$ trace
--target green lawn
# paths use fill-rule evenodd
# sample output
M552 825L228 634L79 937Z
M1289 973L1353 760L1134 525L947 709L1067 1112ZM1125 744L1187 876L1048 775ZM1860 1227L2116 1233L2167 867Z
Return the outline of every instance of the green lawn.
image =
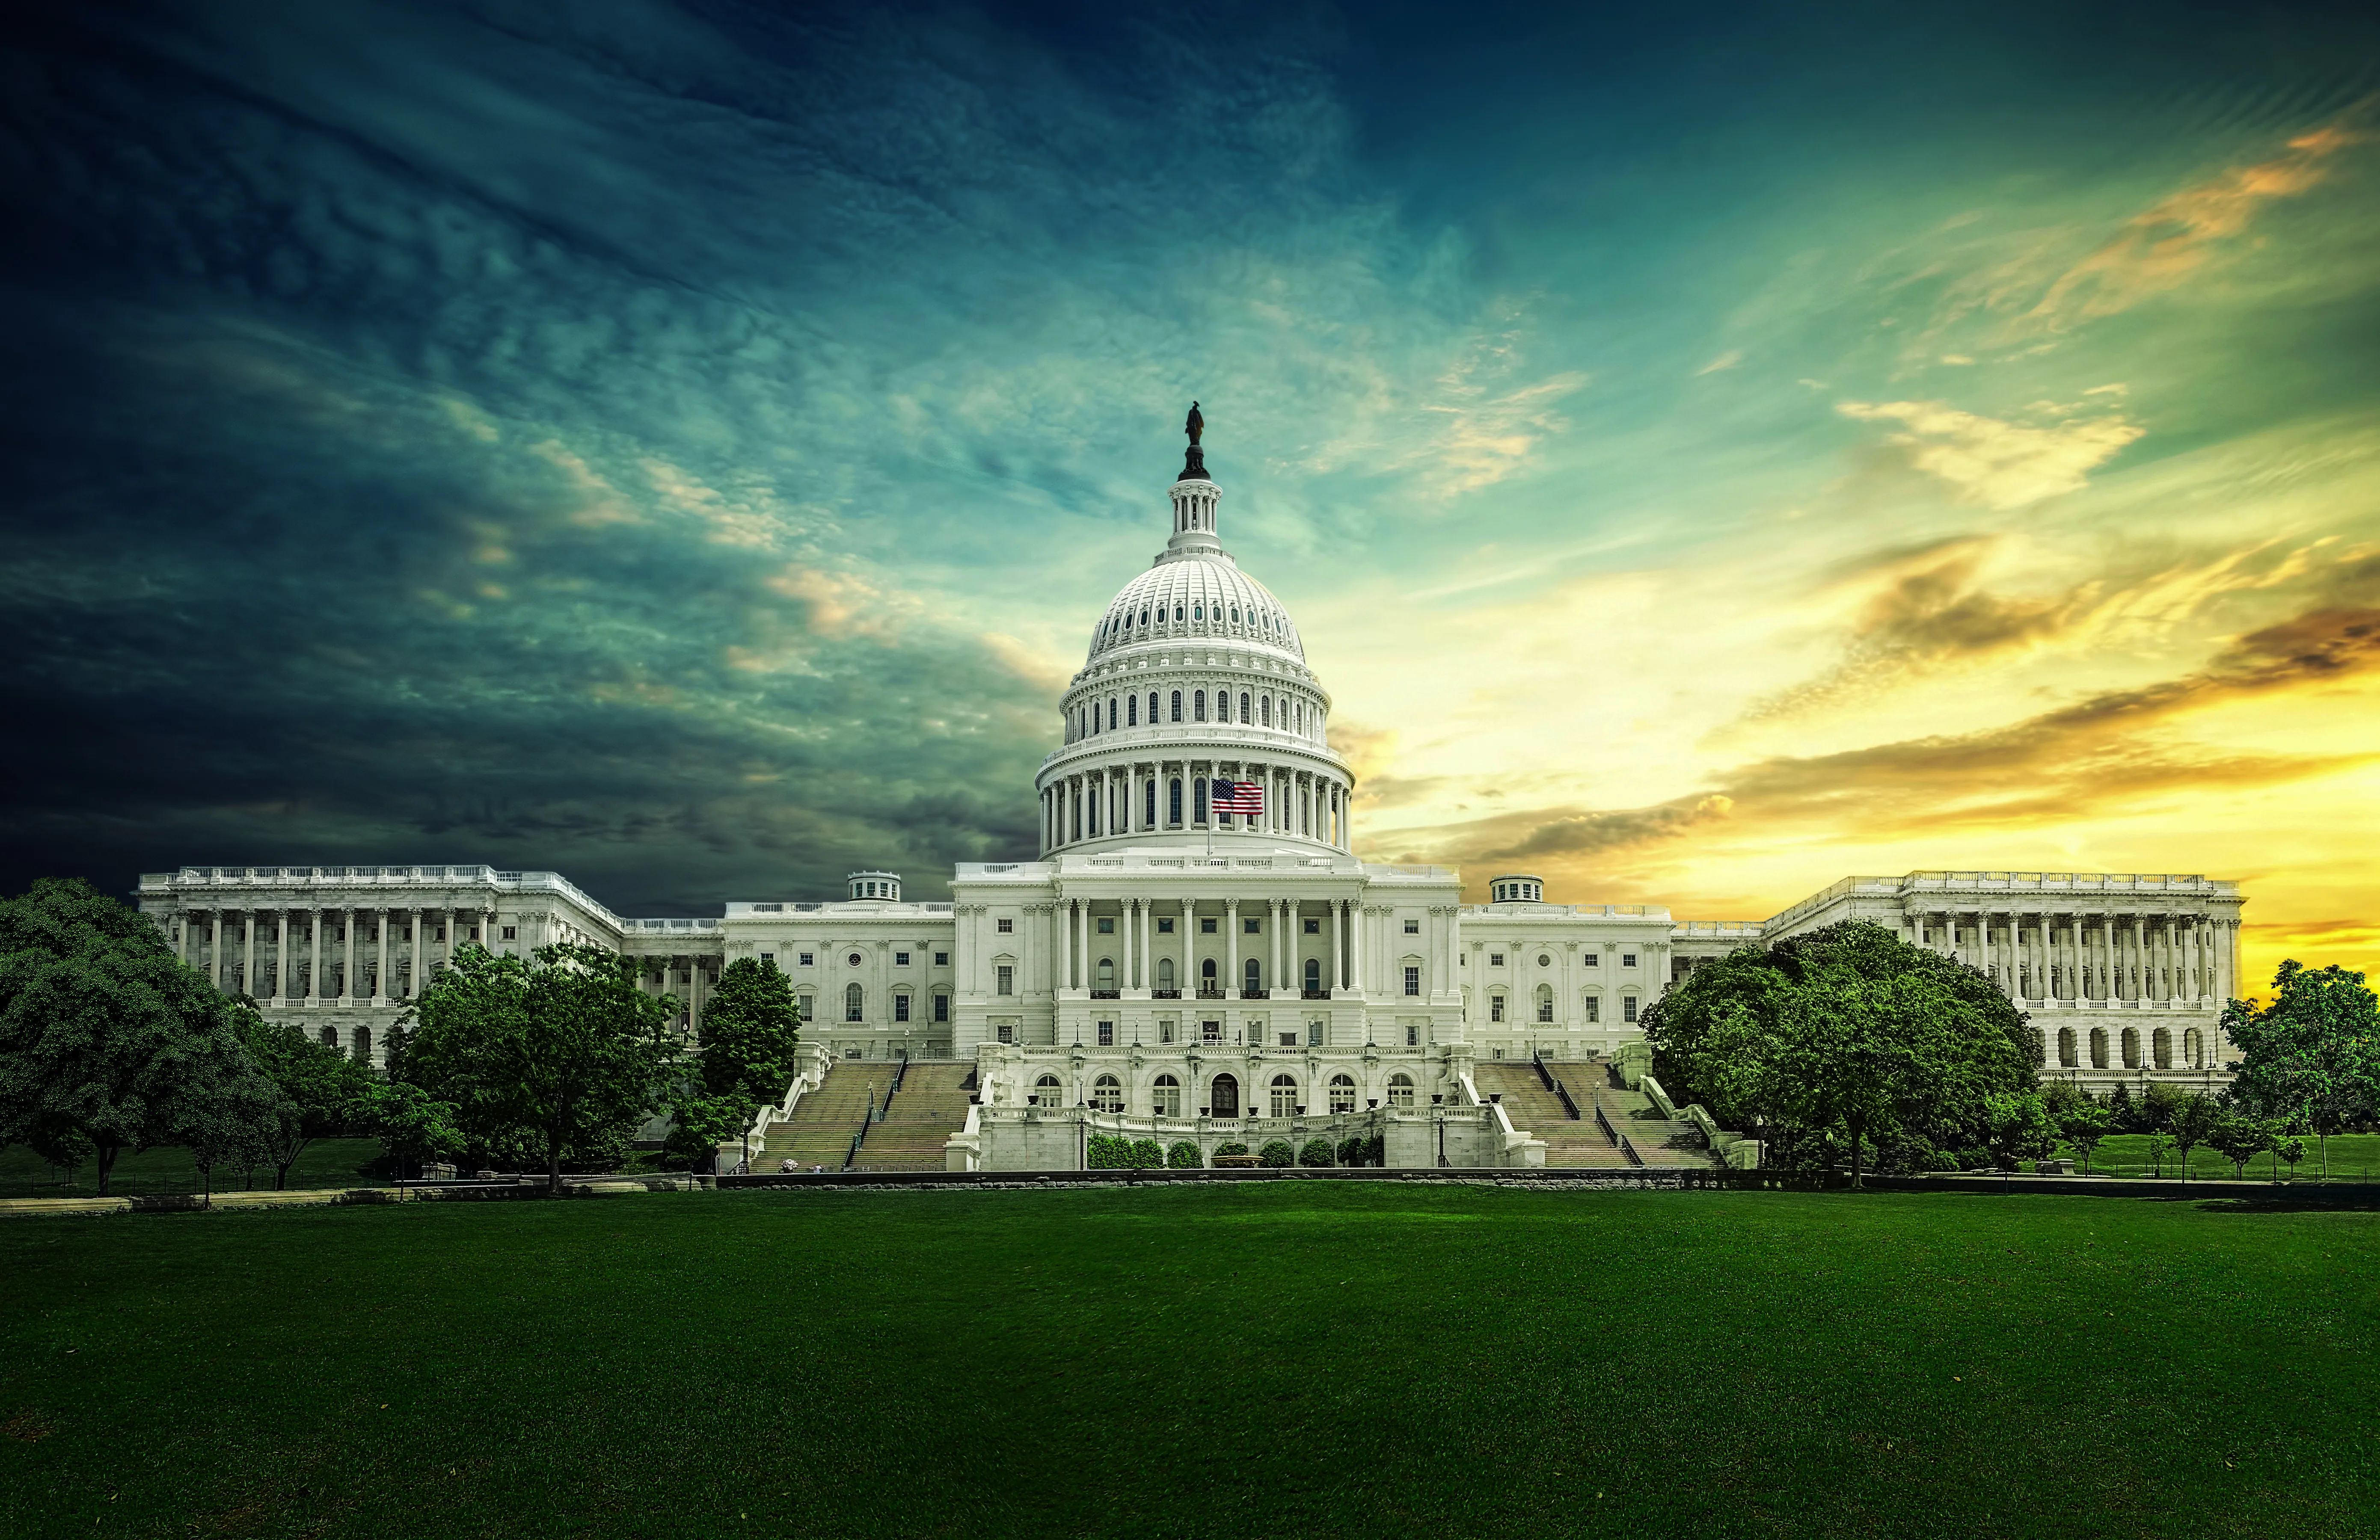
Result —
M2329 1180L2333 1182L2380 1182L2380 1134L2340 1134L2328 1140ZM2156 1170L2149 1158L2149 1135L2115 1135L2099 1145L2090 1164L2094 1173L2147 1177ZM2237 1168L2212 1149L2202 1146L2191 1151L2190 1180L2236 1180ZM2305 1157L2292 1173L2287 1164L2278 1167L2282 1181L2315 1182L2322 1179L2322 1161L2317 1140L2304 1136ZM2250 1163L2246 1174L2250 1181L2269 1182L2274 1163L2268 1155ZM2179 1156L2169 1148L2161 1166L2165 1178L2180 1176ZM2081 1153L2063 1146L2058 1153L2076 1158L2080 1170Z
M382 1149L377 1139L317 1140L302 1150L286 1183L290 1189L358 1187L388 1184L383 1177L360 1174L360 1169L380 1158ZM111 1193L125 1196L200 1192L203 1182L185 1149L169 1147L120 1156L112 1175ZM97 1169L87 1166L75 1171L70 1184L61 1184L64 1174L21 1146L0 1148L0 1197L92 1196L97 1194ZM214 1191L273 1188L273 1170L263 1167L251 1173L220 1169L215 1172Z
M765 1193L0 1221L0 1534L378 1536L1205 1535L2365 1535L2380 1510L2380 1434L2370 1368L2380 1357L2380 1222L2372 1215L2092 1197L1739 1193L1553 1193L1485 1187L1290 1184L1038 1193Z

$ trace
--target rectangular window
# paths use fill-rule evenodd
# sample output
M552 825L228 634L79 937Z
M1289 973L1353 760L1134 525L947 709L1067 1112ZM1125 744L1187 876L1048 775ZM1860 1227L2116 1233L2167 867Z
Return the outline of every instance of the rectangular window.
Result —
M1420 1028L1418 1024L1407 1023L1405 1028L1405 1045L1411 1047L1418 1047Z
M1501 1023L1504 1019L1505 996L1496 995L1490 999L1490 1022Z
M1244 934L1260 934L1260 921L1255 917L1244 918Z
M806 952L798 954L798 965L807 966L814 965L814 953Z
M1097 1046L1107 1047L1113 1047L1114 1036L1114 1025L1112 1022L1102 1021L1097 1024Z
M1318 918L1305 918L1303 923L1303 933L1310 935L1320 934L1320 922Z
M996 931L1000 934L1014 934L1014 919L1004 917L996 920Z
M1285 1048L1294 1048L1300 1045L1298 1036L1294 1031L1279 1033L1279 1046Z
M950 1021L949 1011L949 995L938 993L932 997L933 1004L932 1021L937 1024L946 1024Z
M1403 993L1407 996L1417 997L1421 994L1420 980L1421 969L1417 966L1408 966L1403 969Z
M1202 917L1199 921L1201 934L1207 934L1210 935L1218 933L1218 923L1216 919L1209 917Z
M911 1018L911 997L904 992L893 997L894 1012L894 1020L898 1023L907 1023Z
M797 997L797 1006L803 1022L809 1022L815 1020L815 1004L813 996L805 995Z
M1014 1026L1010 1024L1000 1024L997 1028L997 1040L1003 1044L1013 1043L1014 1039Z
M1638 997L1632 995L1623 997L1623 1021L1631 1025L1638 1021Z
M1220 1021L1208 1020L1201 1022L1201 1041L1207 1044L1220 1044L1221 1040Z
M1111 917L1101 917L1097 922L1098 934L1108 935L1115 934L1115 920Z
M1499 967L1503 966L1505 959L1503 952L1490 952L1489 957L1489 965Z
M998 964L996 968L996 993L1002 996L1009 996L1014 993L1014 969L1012 964Z
M1403 920L1403 933L1412 935L1420 933L1420 925L1418 919L1410 919Z
M937 951L933 955L933 966L943 967L949 965L949 953Z
M1172 1045L1175 1039L1176 1023L1169 1018L1160 1021L1159 1027L1161 1045Z
M1175 919L1169 917L1158 918L1157 923L1157 933L1170 935L1175 933Z
M1582 953L1581 963L1584 967L1593 968L1599 965L1599 955L1591 950Z
M504 926L502 929L502 939L508 940L516 940L516 928L513 926Z
M1633 952L1624 952L1621 956L1621 966L1631 968L1637 966L1637 954Z
M1585 1000L1585 1019L1586 1023L1592 1025L1599 1023L1599 1007L1600 1001L1598 997L1589 996Z
M760 962L767 963L774 963L774 952L763 952L759 954Z
M896 966L909 966L911 960L911 953L905 952L895 952L894 959Z

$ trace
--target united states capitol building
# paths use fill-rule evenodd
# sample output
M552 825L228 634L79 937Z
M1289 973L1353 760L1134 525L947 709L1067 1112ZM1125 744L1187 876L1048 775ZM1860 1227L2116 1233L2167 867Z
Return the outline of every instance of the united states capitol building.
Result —
M933 1066L964 1091L933 1163L965 1169L1072 1168L1094 1131L1199 1143L1358 1133L1379 1137L1390 1164L1535 1165L1593 1146L1581 1100L1609 1063L1641 1061L1641 1012L1699 962L1848 918L1869 919L1989 972L2042 1032L2046 1072L2092 1084L2220 1076L2230 1049L2216 1031L2221 1004L2238 990L2239 886L2199 876L1947 870L1845 879L1767 919L1678 920L1663 906L1549 901L1536 874L1496 873L1471 904L1453 868L1367 863L1354 854L1354 775L1328 740L1331 701L1282 602L1225 552L1218 528L1222 496L1193 433L1162 551L1096 618L1086 660L1060 701L1063 737L1037 775L1038 858L957 866L947 903L909 901L895 871L854 872L840 899L729 901L715 917L625 918L558 874L482 867L188 867L142 876L138 900L186 960L273 1015L376 1062L419 987L467 941L507 952L581 940L638 958L648 989L676 996L691 1027L726 962L771 958L795 981L810 1061L777 1116L865 1072L870 1102L909 1066ZM1533 1089L1555 1079L1539 1062L1561 1069L1560 1109Z

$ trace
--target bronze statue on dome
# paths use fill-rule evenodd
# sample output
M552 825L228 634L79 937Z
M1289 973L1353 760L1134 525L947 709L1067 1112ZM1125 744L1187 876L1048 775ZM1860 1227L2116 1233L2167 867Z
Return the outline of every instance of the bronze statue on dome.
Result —
M1200 444L1203 427L1203 418L1197 403L1195 399L1185 420L1185 430L1191 445Z

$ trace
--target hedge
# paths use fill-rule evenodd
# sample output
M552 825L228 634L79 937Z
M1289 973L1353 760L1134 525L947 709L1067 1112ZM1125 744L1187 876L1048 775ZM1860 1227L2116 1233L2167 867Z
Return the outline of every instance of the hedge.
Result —
M1284 1140L1276 1139L1267 1143L1258 1153L1258 1163L1260 1167L1274 1168L1285 1168L1294 1164L1295 1153L1291 1146Z
M1166 1152L1165 1165L1170 1169L1202 1169L1205 1163L1197 1144L1186 1140L1175 1142Z
M1298 1152L1297 1162L1300 1166L1311 1168L1330 1167L1334 1164L1332 1146L1327 1139L1318 1137L1308 1141Z

